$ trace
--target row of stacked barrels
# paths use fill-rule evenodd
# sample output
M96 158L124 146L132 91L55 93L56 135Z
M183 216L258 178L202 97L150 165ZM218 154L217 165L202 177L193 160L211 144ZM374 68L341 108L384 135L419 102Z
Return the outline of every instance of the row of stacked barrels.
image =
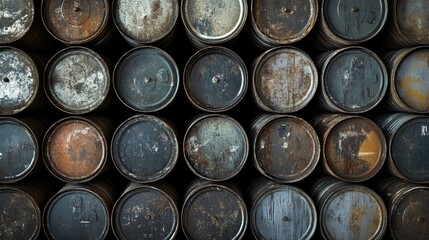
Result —
M429 199L429 115L429 1L367 1L315 0L297 1L251 0L168 0L58 1L4 0L0 5L0 239L237 239L384 239L429 239Z

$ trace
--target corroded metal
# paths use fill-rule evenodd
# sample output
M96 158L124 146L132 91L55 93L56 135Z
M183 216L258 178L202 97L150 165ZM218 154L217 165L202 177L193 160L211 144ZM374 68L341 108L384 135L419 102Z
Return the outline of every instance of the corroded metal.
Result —
M0 44L9 44L17 41L23 38L29 31L33 23L33 19L35 18L35 8L33 0L5 0L0 3L0 40Z

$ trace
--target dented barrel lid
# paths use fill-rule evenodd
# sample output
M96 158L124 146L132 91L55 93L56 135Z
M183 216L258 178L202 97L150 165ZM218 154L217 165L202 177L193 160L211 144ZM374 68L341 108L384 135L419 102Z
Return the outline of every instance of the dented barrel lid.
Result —
M17 41L23 37L29 30L33 23L35 12L33 0L7 0L1 2L0 21L0 44L8 44Z

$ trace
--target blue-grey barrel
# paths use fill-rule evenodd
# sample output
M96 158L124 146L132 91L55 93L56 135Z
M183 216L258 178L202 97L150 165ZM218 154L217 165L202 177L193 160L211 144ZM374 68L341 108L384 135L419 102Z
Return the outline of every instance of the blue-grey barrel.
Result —
M253 235L257 239L269 239L273 240L294 239L312 239L317 227L317 214L316 207L312 199L304 191L297 187L275 182L262 177L252 183L248 193L251 208L249 217L250 225Z
M372 51L363 47L353 46L326 52L318 56L316 61L320 76L319 90L317 96L317 103L324 109L332 112L349 113L364 113L376 107L382 100L387 92L388 84L388 74L385 66L381 59Z

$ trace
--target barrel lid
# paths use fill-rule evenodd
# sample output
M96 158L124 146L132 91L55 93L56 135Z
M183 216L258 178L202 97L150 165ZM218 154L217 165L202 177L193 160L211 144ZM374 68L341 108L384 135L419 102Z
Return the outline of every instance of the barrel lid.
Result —
M253 87L253 94L258 105L267 111L281 113L294 112L299 110L306 106L315 95L318 83L318 75L317 70L311 58L305 53L297 49L289 47L283 47L269 50L262 54L258 59L252 75Z
M336 0L324 0L322 13L325 21L326 21L329 28L335 35L343 39L360 42L367 40L375 36L383 27L386 21L388 13L388 7L387 0L378 0L368 1L354 0L350 1Z
M212 115L204 115L199 117L192 123L185 134L183 146L184 154L185 159L189 167L197 176L207 180L218 181L226 180L235 176L242 168L247 160L249 144L245 131L237 121L225 115L220 115L214 114Z
M184 0L181 4L182 19L188 33L194 38L201 42L208 44L220 44L228 41L238 35L244 26L247 18L247 1L243 0L221 0L214 2L210 0Z
M4 46L0 48L0 66L1 64L0 73L0 115L11 115L22 111L28 107L34 100L39 89L39 73L35 64L31 58L21 50L11 47Z
M429 202L429 188L425 187L417 187L403 194L400 198L395 206L392 206L392 210L390 222L391 226L391 230L397 239L429 239L429 229L428 225L429 217L429 208L427 203Z
M327 60L323 67L323 80L326 93L333 104L344 112L353 113L360 113L368 111L376 106L383 98L387 90L387 85L388 79L387 71L382 61L378 58L376 54L367 49L358 47L351 47L342 49L333 54L331 58Z
M152 186L142 186L128 192L119 199L114 207L112 225L115 235L120 239L165 239L163 240L173 239L177 232L178 228L178 221L179 215L177 207L174 201L164 192Z
M382 239L387 227L387 211L383 201L377 194L370 189L366 187L358 185L346 185L339 188L328 197L320 210L320 221L322 233L326 239Z
M254 236L258 239L311 239L316 229L317 215L315 205L309 196L304 192L296 187L285 185L281 185L267 189L257 198L252 207L250 215L250 225Z
M160 0L156 1L150 0L113 0L113 19L116 26L121 33L127 39L142 44L147 44L155 42L163 38L172 31L177 21L179 13L179 5L177 0Z
M47 167L55 176L64 181L71 182L80 182L87 181L97 176L102 170L107 160L108 146L105 138L101 130L88 120L78 117L67 117L54 124L48 131L45 137L43 150L44 152L44 160Z
M387 146L385 138L380 128L369 119L362 117L351 117L340 122L332 128L324 141L324 161L328 171L338 178L349 181L358 182L370 179L380 170L384 163L387 153Z
M34 134L28 126L19 120L12 118L6 118L0 117L0 139L2 139L0 142L0 183L7 183L19 181L28 175L34 168L37 162L39 153L38 146L38 142Z
M114 88L119 99L126 105L135 111L144 112L150 112L159 110L167 106L174 99L179 87L179 74L177 66L174 60L165 52L160 49L153 47L136 48L126 53L118 62L114 71Z
M80 47L69 47L59 52L51 59L46 67L44 77L46 93L52 103L59 109L67 113L74 114L82 114L92 111L102 104L106 97L109 90L110 82L110 76L108 68L103 59L96 53L88 48Z
M116 131L112 140L111 150L114 164L124 176L134 181L141 182L151 182L159 180L165 177L175 166L178 156L178 142L175 133L171 127L162 120L156 117L148 115L136 115L125 121Z
M90 0L42 0L42 18L46 28L55 38L64 43L69 44L85 44L96 38L104 32L109 18L109 4L107 0L94 1Z
M66 239L72 237L78 239L105 239L106 236L109 230L109 211L99 196L91 191L81 188L77 188L60 192L51 199L45 209L44 214L45 223L44 228L46 235L52 239Z
M285 182L295 182L303 179L313 172L318 162L320 154L320 146L319 139L315 131L310 124L299 118L291 116L277 116L263 126L257 134L254 144L254 156L257 164L257 168L266 176L276 181Z
M429 144L429 117L421 116L408 121L400 126L391 138L389 143L391 160L392 160L395 167L401 175L410 180L416 182L429 182L429 163L427 157L429 154L429 148L427 147Z
M410 52L404 57L402 59L392 74L394 83L393 83L400 98L409 108L417 112L424 113L429 113L429 47L420 47Z
M252 0L251 7L252 24L255 30L261 38L273 44L287 44L299 41L307 35L315 25L318 14L318 2L314 0L308 0L304 1L300 0L292 0L279 2L274 0Z
M396 22L402 34L412 41L418 44L429 44L429 36L427 33L427 29L429 29L429 20L428 16L429 2L425 0L409 1L403 1L397 0L393 2L396 3L396 12L394 13Z
M2 186L0 189L0 211L1 215L0 226L0 236L4 239L36 239L40 232L41 228L41 212L35 200L28 194L12 187Z
M183 80L186 93L193 105L202 110L212 112L219 112L229 110L238 104L242 99L246 93L248 82L248 75L246 65L237 54L227 48L219 47L208 47L199 51L191 57L185 67Z
M247 210L244 202L240 196L231 189L225 186L217 184L210 184L203 187L198 188L191 192L186 199L182 209L181 220L183 231L187 238L196 240L203 239L241 239L245 232L247 224Z
M25 0L15 0L11 1L2 1L2 14L0 14L0 44L8 44L16 41L20 39L28 32L30 28L33 23L34 15L34 5L33 1Z

